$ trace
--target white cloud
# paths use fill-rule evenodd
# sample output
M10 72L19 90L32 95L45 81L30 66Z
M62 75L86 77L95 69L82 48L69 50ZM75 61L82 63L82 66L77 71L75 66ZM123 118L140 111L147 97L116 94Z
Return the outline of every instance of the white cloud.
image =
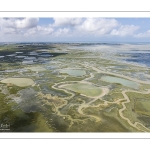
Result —
M55 31L54 35L57 36L61 36L68 35L68 34L70 30L71 29L65 28L61 29L63 28L59 28L59 29Z
M44 34L42 35L47 35L52 33L54 29L47 25L48 26L38 26L38 23L39 19L37 18L0 18L0 27L1 31L0 35L10 34L11 35L17 35L17 34L22 36L39 35L37 34L41 35Z
M53 33L54 29L49 26L36 26L38 27L28 29L26 33L25 32L26 37L28 35L49 35Z
M138 38L150 37L150 30L145 31L147 32L137 34L137 35L134 36Z
M17 28L32 28L36 26L37 26L39 19L37 18L27 18L20 20L16 20L15 23Z
M134 32L139 29L139 26L131 25L123 25L118 29L113 29L110 34L110 35L123 36L133 35Z
M69 33L73 36L92 35L96 35L96 36L108 34L112 31L111 30L119 26L119 24L117 20L113 19L95 18L52 18L54 19L54 23L52 24L50 24L50 26L56 28L56 30L57 30L55 35L60 35L62 32L67 31L67 33ZM64 27L65 30L63 31L64 30L60 27Z
M52 38L59 39L63 39L67 38L75 40L82 39L96 39L96 40L101 38L112 38L116 36L118 36L118 38L127 36L134 37L150 37L150 30L147 31L143 33L135 34L136 32L139 28L139 26L122 24L116 19L106 18L53 18L54 22L50 24L46 23L45 25L40 19L40 23L38 18L0 18L0 36L5 38L7 41L7 37L11 37L9 39L16 40L17 36L19 40L19 38L32 40L33 39L48 39Z
M15 35L13 34L18 34L18 31L16 29L12 28L3 28L1 32L4 34L10 34Z
M82 18L53 18L54 20L54 24L51 25L55 27L64 26L74 26L78 25L82 22Z
M91 32L96 35L102 35L107 34L114 28L120 25L119 24L115 19L111 19L95 18L88 18L84 20L81 25L76 26L76 29L82 32L86 32L89 33Z
M0 24L1 28L10 28L23 29L36 27L38 23L39 19L37 18L19 18L21 19L17 18L1 18L0 20Z

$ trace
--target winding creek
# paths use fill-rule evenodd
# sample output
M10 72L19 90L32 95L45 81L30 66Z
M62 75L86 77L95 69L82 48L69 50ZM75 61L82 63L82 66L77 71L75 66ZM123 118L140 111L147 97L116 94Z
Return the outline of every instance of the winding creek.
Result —
M108 94L109 93L109 89L107 87L103 87L102 90L102 94L101 94L98 96L92 98L94 99L87 103L85 101L81 104L79 106L77 110L79 114L85 116L90 119L94 119L97 122L101 121L101 118L97 116L91 115L86 114L83 112L85 108L90 107L100 107L101 105L106 106L109 104L117 103L115 104L121 103L122 107L122 108L118 110L119 112L120 117L124 120L128 122L129 125L135 128L140 131L145 132L150 131L150 129L146 128L142 123L136 122L133 123L129 120L131 119L126 118L123 114L124 110L126 110L126 104L130 102L130 100L126 94L126 92L132 92L144 94L150 94L150 89L147 90L142 92L133 90L125 90L121 92L124 98L122 99L116 100L118 101L112 102L105 101L103 102L105 103L96 105L97 106L92 105L92 103L99 99L101 99L103 96ZM67 84L64 82L57 83L51 87L57 90L62 90L67 93L71 95L71 96L65 98L65 104L59 107L55 106L57 114L57 115L68 118L71 122L69 127L71 127L74 121L75 122L84 122L85 118L84 120L78 119L74 119L69 115L62 114L59 109L63 107L68 104L68 100L74 97L75 95L74 93L64 88L63 87L68 84L72 83L76 83L76 82L80 83L84 83L91 84L87 82L89 81L88 80L94 77L93 73L90 73L90 77L85 78L84 80L78 81L67 81ZM86 64L86 65L83 66L87 68L91 67L94 71L95 71L98 73L104 73L109 75L113 75L115 76L124 78L138 83L145 84L150 84L150 82L140 80L122 75L105 71L103 71L95 67ZM126 100L125 102L123 101ZM86 97L88 97L87 95ZM91 98L90 96L89 98Z

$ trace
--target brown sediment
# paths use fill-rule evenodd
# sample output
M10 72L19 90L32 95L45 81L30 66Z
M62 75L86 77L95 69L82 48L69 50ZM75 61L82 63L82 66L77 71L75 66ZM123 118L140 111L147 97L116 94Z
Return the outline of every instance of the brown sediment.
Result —
M34 81L32 79L28 78L7 78L0 81L2 83L7 83L9 85L13 85L13 84L20 87L24 87L29 86L34 84Z

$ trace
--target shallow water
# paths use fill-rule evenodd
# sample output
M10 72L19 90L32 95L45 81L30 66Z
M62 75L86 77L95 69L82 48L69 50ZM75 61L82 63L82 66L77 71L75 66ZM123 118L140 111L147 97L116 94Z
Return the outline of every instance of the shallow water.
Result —
M102 75L101 80L104 81L112 83L118 83L123 85L124 86L136 89L139 87L139 84L135 82L125 79L116 77L108 76L103 76Z
M32 79L28 78L7 78L0 81L2 83L6 83L7 84L8 83L16 85L20 87L24 87L29 86L35 83L34 82Z
M25 58L27 56L14 56L17 58Z
M32 52L30 53L28 54L32 56L37 56L38 54L39 53Z
M71 90L75 92L80 93L87 96L92 97L98 96L102 93L102 89L99 87L94 86L94 85L83 83L79 83L75 84L69 84L64 86L65 88Z
M72 76L82 76L86 74L87 73L83 70L79 70L71 69L63 69L65 70L61 70L60 73L66 73Z
M35 57L26 57L23 59L28 60L33 60L37 58Z
M5 55L11 57L18 55L16 54L12 54L8 55Z
M42 67L36 66L38 67L29 67L25 69L28 69L34 71L45 71L46 69Z
M150 55L145 55L147 54L143 55L142 57L142 55L136 59L135 58L133 59L134 58L128 59L125 60L128 61L129 61L137 63L146 65L146 66L150 67L150 58L149 60L150 56Z
M45 54L41 54L37 56L45 57L49 57L54 55Z
M26 60L21 63L26 64L33 64L36 63L32 61L34 60Z
M24 53L22 52L14 52L18 54Z

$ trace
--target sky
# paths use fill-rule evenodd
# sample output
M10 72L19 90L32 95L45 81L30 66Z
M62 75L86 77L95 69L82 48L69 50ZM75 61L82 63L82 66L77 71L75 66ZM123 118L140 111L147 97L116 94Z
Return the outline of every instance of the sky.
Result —
M150 42L150 18L104 18L100 17L100 18L96 17L92 18L79 17L73 18L67 18L63 17L59 18L53 17L55 18L0 18L0 42Z

